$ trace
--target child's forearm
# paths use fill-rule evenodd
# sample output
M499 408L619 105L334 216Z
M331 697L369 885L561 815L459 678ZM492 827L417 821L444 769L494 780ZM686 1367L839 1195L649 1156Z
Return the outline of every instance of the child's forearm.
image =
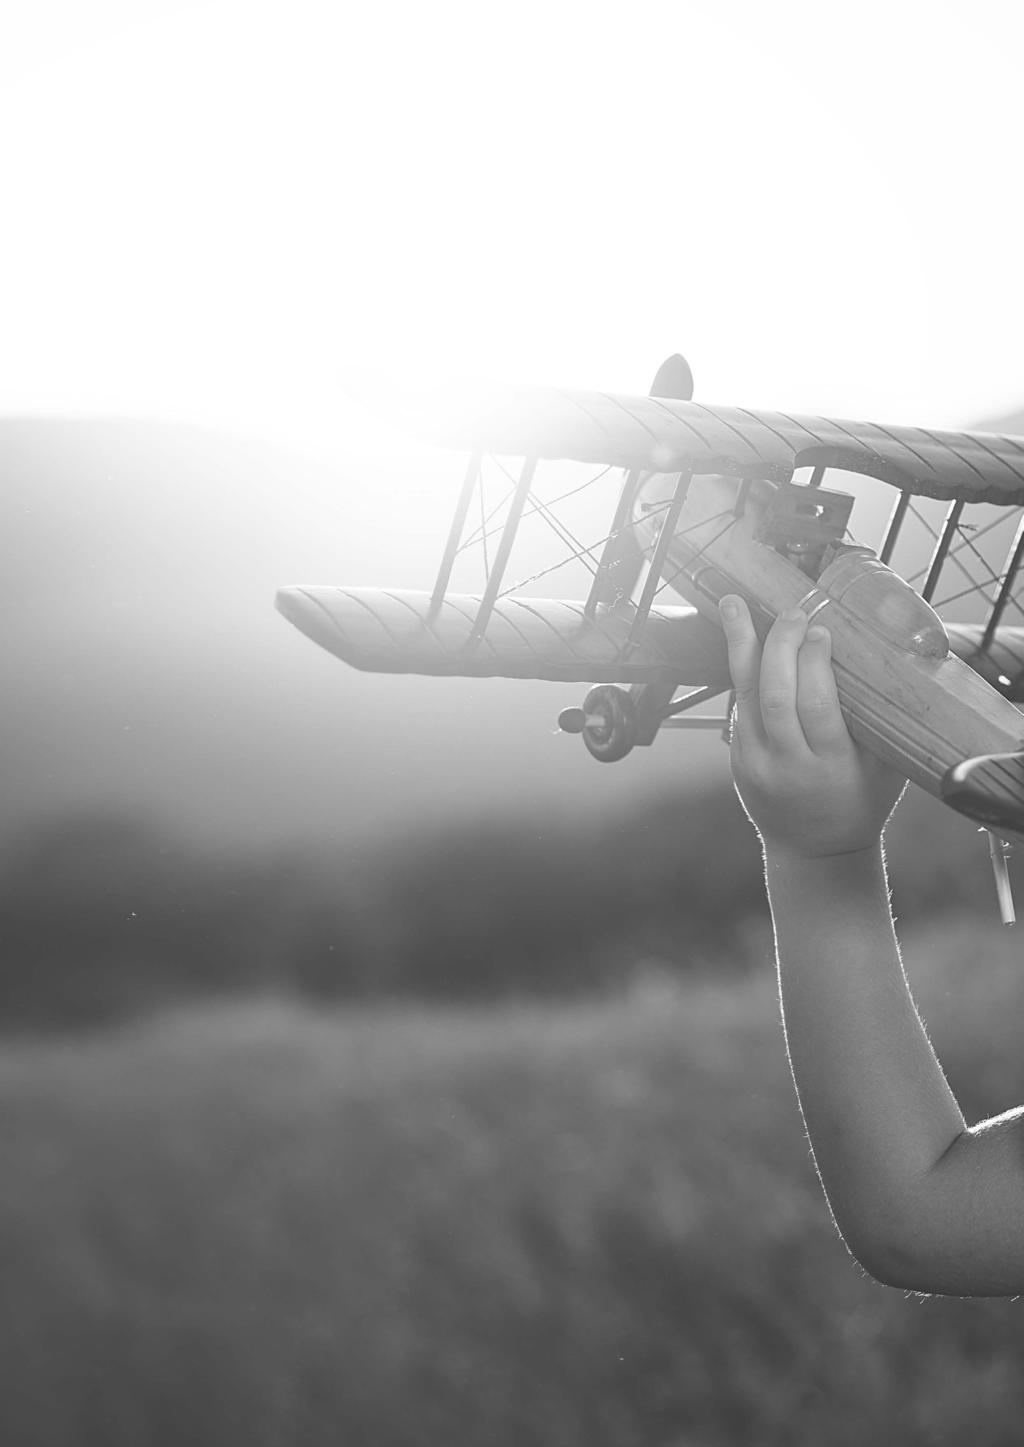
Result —
M1021 1294L1024 1290L1024 1107L967 1130L908 993L891 920L879 835L900 793L897 777L855 744L843 720L826 630L811 627L801 609L779 615L762 648L744 601L730 594L720 605L737 699L730 756L737 788L766 845L766 873L776 932L782 1000L791 1064L818 1166L840 1227L855 1253L878 1279L913 1289L960 1294Z
M928 1174L965 1130L964 1121L923 1028L907 986L892 923L881 845L871 850L807 860L767 850L766 875L775 928L783 1016L791 1066L816 1161L836 1220L851 1249L874 1275L903 1285L903 1260L912 1249L929 1188Z

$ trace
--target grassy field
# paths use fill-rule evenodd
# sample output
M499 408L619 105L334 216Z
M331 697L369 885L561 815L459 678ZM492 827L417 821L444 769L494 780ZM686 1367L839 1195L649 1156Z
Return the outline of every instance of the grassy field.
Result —
M174 1017L88 1038L12 1043L0 1050L0 1363L0 1441L13 1447L327 1447L716 1447L720 1444L1002 1444L1018 1439L1024 1404L1024 1304L911 1299L866 1280L836 1237L814 1178L783 1056L768 961L758 974L729 983L651 984L617 1000L493 1011L382 1009L327 1015L275 1002ZM1017 936L945 926L907 949L918 995L955 1085L973 1116L1024 1100L1024 965Z

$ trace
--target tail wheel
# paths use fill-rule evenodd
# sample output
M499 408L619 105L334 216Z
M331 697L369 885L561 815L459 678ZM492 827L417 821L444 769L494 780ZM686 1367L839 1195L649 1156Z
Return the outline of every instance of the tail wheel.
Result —
M620 760L630 752L636 741L636 720L633 700L627 691L614 685L602 685L594 688L587 694L583 707L585 721L582 732L585 745L594 758L602 762L612 762Z

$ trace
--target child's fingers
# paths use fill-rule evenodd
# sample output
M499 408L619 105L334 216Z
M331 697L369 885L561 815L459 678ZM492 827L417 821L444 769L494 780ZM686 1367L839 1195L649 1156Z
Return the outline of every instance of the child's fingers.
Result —
M786 750L804 749L806 742L797 709L798 653L806 632L807 618L801 609L791 609L779 615L766 638L762 654L760 682L760 704L763 727L769 741Z
M761 648L746 602L737 595L727 595L720 600L719 611L728 646L729 665L735 694L735 736L741 739L744 734L752 738L762 736L760 715L759 686L761 663Z
M804 737L813 751L825 753L846 741L847 729L840 707L831 661L831 637L827 629L817 625L808 631L798 656L797 710Z

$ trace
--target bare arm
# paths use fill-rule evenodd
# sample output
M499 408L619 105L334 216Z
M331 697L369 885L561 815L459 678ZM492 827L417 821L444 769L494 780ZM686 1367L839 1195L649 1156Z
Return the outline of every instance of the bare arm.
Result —
M774 922L784 1023L791 1067L819 1171L837 1223L852 1251L878 1280L909 1289L952 1294L998 1295L1024 1292L1024 1112L1018 1111L968 1130L917 1014L904 976L889 906L880 835L901 783L852 742L839 711L825 630L807 630L803 615L779 619L761 651L745 606L737 599L726 599L723 612L737 697L732 762L737 789L764 842L767 884Z

